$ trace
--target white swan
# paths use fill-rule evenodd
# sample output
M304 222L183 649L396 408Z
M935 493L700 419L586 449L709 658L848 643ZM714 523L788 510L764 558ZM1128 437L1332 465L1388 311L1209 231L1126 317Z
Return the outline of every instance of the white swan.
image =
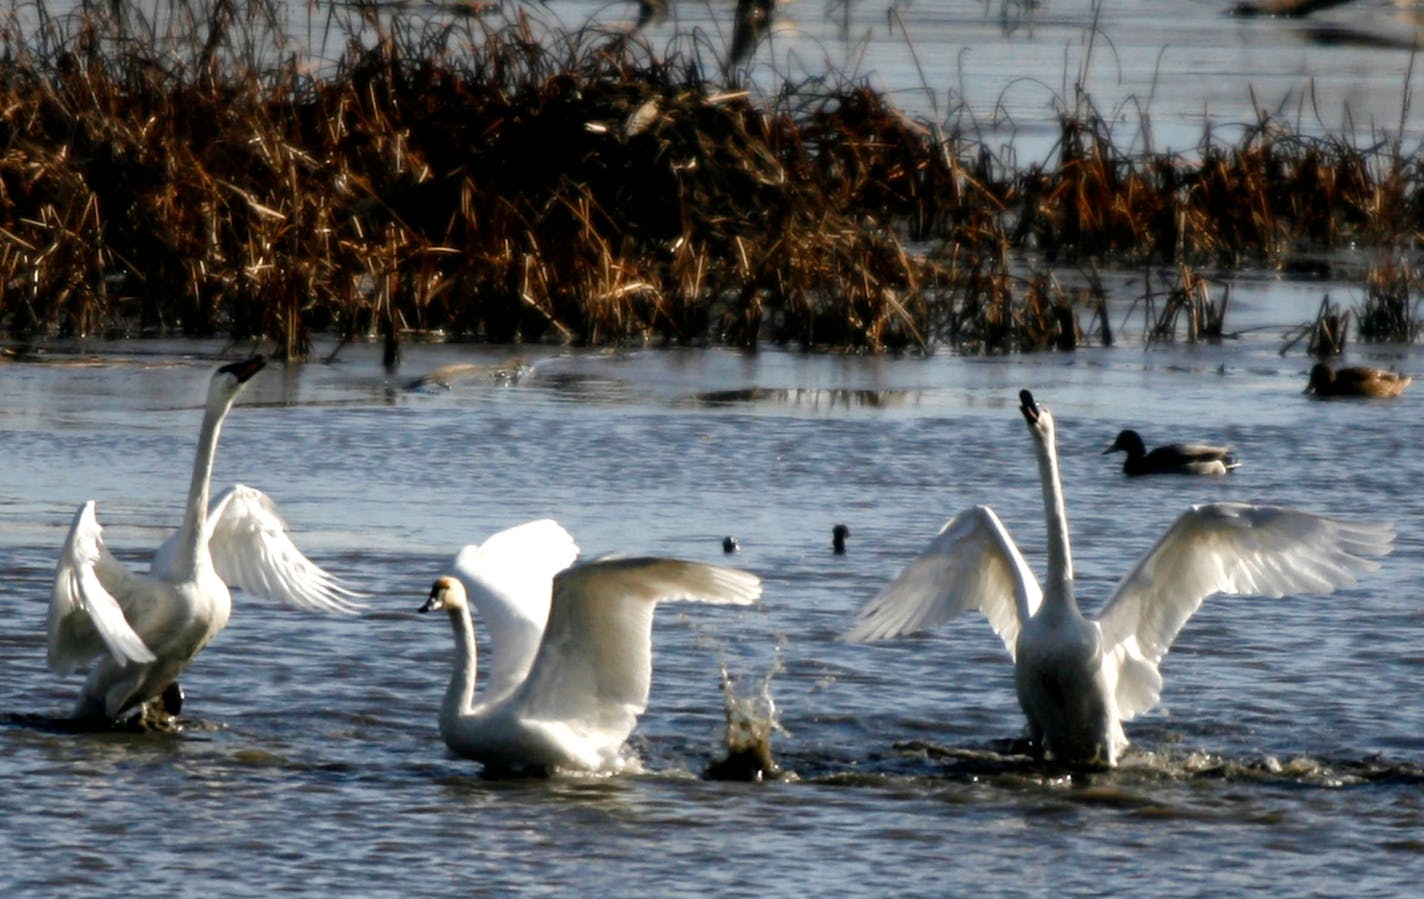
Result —
M270 498L253 488L235 484L209 503L209 483L222 421L246 382L266 364L262 356L220 367L211 379L182 526L156 552L147 575L133 572L112 556L105 546L92 499L78 509L59 559L48 614L48 660L52 669L65 676L95 660L74 711L75 717L116 719L153 701L172 716L182 703L177 677L209 640L227 624L231 607L229 585L311 609L354 612L354 594L301 554L290 540Z
M421 612L447 611L457 643L454 669L442 703L439 722L442 738L454 753L483 763L491 771L548 773L556 770L613 773L628 765L622 747L648 702L651 675L651 630L654 607L660 599L736 604L754 603L762 591L757 576L717 565L663 558L616 558L597 560L564 569L577 551L568 535L552 521L539 521L496 534L482 547L467 547L458 558L455 576L438 577ZM476 704L476 643L466 584L491 633L494 661L485 694Z
M484 544L470 544L458 551L450 570L458 577L488 634L492 650L483 689L483 700L486 705L508 694L528 677L549 619L553 577L574 563L580 551L571 535L553 520L541 519L507 529L489 537Z
M1340 521L1286 508L1229 503L1196 506L1181 516L1117 587L1096 621L1085 618L1077 606L1067 520L1057 461L1053 416L1022 390L1021 409L1035 443L1043 490L1048 532L1048 576L1042 590L998 516L981 505L952 518L926 550L860 611L845 639L876 640L919 631L976 608L984 613L1014 659L1016 688L1036 753L1070 764L1115 765L1127 742L1120 723L1151 709L1159 699L1162 682L1158 667L1179 631L1205 598L1215 593L1278 596L1303 593L1324 594L1354 582L1358 574L1378 566L1367 557L1388 554L1395 533L1391 524Z

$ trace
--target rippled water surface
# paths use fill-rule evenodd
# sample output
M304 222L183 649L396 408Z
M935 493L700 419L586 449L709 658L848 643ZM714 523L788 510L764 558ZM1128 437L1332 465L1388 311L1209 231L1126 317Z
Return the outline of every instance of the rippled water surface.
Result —
M76 504L96 497L112 545L135 558L177 520L211 360L196 345L138 345L0 366L0 597L0 868L9 884L39 890L270 893L278 889L387 895L505 890L810 891L1215 893L1304 883L1320 893L1401 894L1423 873L1420 545L1423 428L1415 394L1389 402L1323 404L1300 395L1307 360L1277 355L1276 332L1219 345L1147 351L1131 346L1011 359L881 359L717 350L606 352L412 346L400 373L387 377L370 348L346 348L334 364L268 368L254 380L227 422L215 479L251 483L276 495L300 543L323 564L374 594L368 612L353 620L293 612L238 593L232 622L183 677L193 724L179 735L69 735L38 726L37 717L65 712L79 686L45 670L42 623L54 559ZM1127 726L1133 747L1119 772L1069 778L1006 754L1021 728L1008 660L986 622L974 615L919 637L864 647L836 642L850 615L958 508L992 502L1037 567L1044 563L1041 500L1015 392L1028 386L1057 413L1082 594L1091 607L1182 508L1208 499L1264 500L1397 521L1400 545L1376 574L1330 598L1214 599L1189 623L1166 662L1163 707ZM558 517L591 555L620 549L721 561L724 535L741 541L735 560L767 581L760 609L664 606L656 619L653 701L633 739L649 773L609 779L491 782L443 748L435 720L452 648L447 625L414 613L435 573L458 545L538 515ZM774 746L797 781L740 785L699 779L723 748L721 664L749 696L767 679L784 728ZM1155 439L1203 437L1234 442L1246 464L1232 478L1127 481L1099 449L1127 424ZM466 365L443 386L410 384L448 364ZM831 554L830 528L851 526L849 553ZM1417 354L1364 358L1418 369Z
M372 348L346 347L333 363L269 368L255 379L226 423L215 481L248 483L274 494L304 550L373 596L360 618L320 617L237 595L232 621L184 676L191 726L176 735L73 735L41 725L70 707L79 685L45 669L44 616L55 558L77 505L96 498L111 546L135 563L177 522L215 346L146 343L88 348L0 366L0 883L16 894L341 895L395 896L488 893L1178 895L1258 892L1368 896L1411 895L1424 873L1424 552L1424 421L1419 384L1397 402L1319 403L1300 395L1309 361L1278 353L1282 331L1312 316L1324 290L1349 305L1348 286L1253 278L1235 283L1227 325L1243 335L1224 344L1144 350L1123 327L1124 345L1033 357L892 359L702 350L604 352L440 346L408 347L401 371L387 375ZM956 510L990 502L1041 571L1044 538L1040 492L1015 394L1026 386L1057 414L1081 594L1090 610L1186 505L1218 498L1273 502L1397 522L1398 548L1373 575L1332 597L1210 599L1185 628L1164 665L1163 705L1126 727L1133 746L1119 771L1073 778L1009 754L1022 725L1005 651L982 618L972 615L919 637L864 647L836 641L851 616ZM632 741L648 773L607 779L488 781L441 744L435 721L452 651L448 626L414 612L455 548L542 515L560 519L589 556L617 550L721 561L724 535L741 541L735 561L766 580L758 609L664 606L656 618L653 699ZM1220 3L1106 3L1093 92L1106 109L1151 93L1156 120L1194 144L1207 110L1243 122L1252 85L1271 103L1314 89L1325 121L1399 122L1408 52L1317 40L1309 23L1241 22L1220 17ZM934 89L955 88L991 112L1002 81L1020 133L1053 134L1052 104L1090 15L1085 6L1051 0L1025 28L1005 29L996 6L917 2L902 6ZM774 749L795 780L754 785L705 781L699 774L723 753L722 665L740 696L770 690L783 728ZM1127 481L1101 447L1128 425L1153 442L1199 438L1233 443L1246 464L1229 479ZM796 3L768 53L841 53L813 0ZM913 105L921 79L881 16L864 65ZM1412 34L1387 4L1363 2L1334 15L1340 29ZM1417 349L1353 346L1349 360L1424 372ZM1124 322L1131 278L1108 276ZM848 554L829 551L835 523L851 526ZM416 380L449 364L443 383Z

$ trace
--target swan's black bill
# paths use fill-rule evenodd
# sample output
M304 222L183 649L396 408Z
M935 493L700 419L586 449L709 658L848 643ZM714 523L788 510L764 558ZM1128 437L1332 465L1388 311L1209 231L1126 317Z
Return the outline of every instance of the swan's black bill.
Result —
M1021 410L1026 420L1031 424L1037 423L1039 416L1039 408L1029 390L1020 390Z
M266 362L265 355L257 354L247 359L224 366L218 371L232 374L241 383L245 383L265 366Z
M442 592L442 587L438 580L437 583L433 586L427 599L423 605L417 611L420 613L428 613L440 608L440 596Z

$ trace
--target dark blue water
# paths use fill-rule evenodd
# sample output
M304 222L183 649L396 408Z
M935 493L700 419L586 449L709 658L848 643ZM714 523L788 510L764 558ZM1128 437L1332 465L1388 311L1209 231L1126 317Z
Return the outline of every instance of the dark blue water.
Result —
M466 347L411 348L399 374L385 377L373 348L347 348L337 362L263 371L227 421L215 479L251 483L276 496L300 544L374 597L357 620L298 613L238 594L232 621L184 676L194 726L179 735L78 735L49 732L25 717L63 713L79 686L44 669L43 621L53 563L75 505L96 497L111 545L138 555L176 521L210 364L190 345L101 348L92 365L65 358L0 367L0 444L8 461L0 506L0 788L7 882L41 891L356 892L386 895L494 890L827 891L853 884L893 892L1222 892L1309 882L1319 893L1399 894L1420 874L1421 676L1420 417L1411 393L1394 403L1326 404L1301 396L1307 364L1266 335L1221 345L1146 351L1132 346L1010 359L904 359L706 351L563 352ZM985 621L971 616L919 637L864 647L836 641L851 614L960 507L990 502L1041 569L1042 504L1015 393L1025 385L1056 412L1082 593L1091 608L1187 504L1214 499L1259 500L1397 521L1400 546L1377 573L1329 598L1208 600L1165 661L1163 707L1127 725L1133 745L1120 771L1073 780L1002 755L1021 727L1008 660ZM616 779L496 783L444 750L435 723L452 647L446 626L414 613L430 581L459 544L546 514L564 522L588 555L619 550L722 561L721 537L739 538L737 562L766 579L762 608L663 607L657 616L653 698L632 742L649 773ZM722 664L741 695L756 696L766 676L779 713L778 757L800 780L756 785L703 782L697 776L723 752ZM1154 439L1208 438L1234 442L1246 464L1232 478L1127 481L1100 448L1126 424ZM443 388L403 389L415 377L452 361L482 365ZM852 527L849 553L832 555L829 530L839 521Z

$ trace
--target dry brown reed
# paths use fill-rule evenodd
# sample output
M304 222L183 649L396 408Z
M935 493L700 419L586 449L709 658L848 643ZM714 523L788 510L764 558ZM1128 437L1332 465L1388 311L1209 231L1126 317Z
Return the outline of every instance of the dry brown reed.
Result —
M1280 352L1285 356L1301 339L1307 339L1307 353L1319 359L1342 354L1347 340L1350 315L1348 310L1341 310L1327 295L1323 297L1314 320L1301 325L1287 333Z
M51 18L41 2L38 26L7 25L0 88L0 331L14 336L188 334L267 339L285 357L305 356L316 333L385 340L391 362L404 335L426 331L493 341L662 342L922 351L946 344L967 352L1062 350L1113 338L1098 268L1138 264L1170 271L1160 307L1150 274L1144 296L1148 341L1221 337L1227 296L1215 301L1201 268L1279 262L1297 251L1359 244L1406 247L1424 216L1424 171L1394 151L1298 136L1264 116L1233 146L1206 135L1191 155L1124 154L1089 103L1062 117L1056 163L1013 172L985 152L971 126L913 121L865 85L828 80L789 86L765 106L713 82L695 59L653 53L634 36L585 30L550 41L524 15L423 24L358 4L334 24L340 58L316 75L297 55L282 56L276 0L185 0L162 22L144 19L131 4L93 6L74 18ZM1413 339L1411 265L1377 270L1358 322L1361 339ZM1085 286L1064 286L1061 266L1089 271Z
M1418 280L1409 263L1393 257L1371 266L1366 278L1366 295L1362 305L1356 312L1356 331L1361 340L1379 342L1412 342L1419 331L1419 322L1413 317L1413 297Z

